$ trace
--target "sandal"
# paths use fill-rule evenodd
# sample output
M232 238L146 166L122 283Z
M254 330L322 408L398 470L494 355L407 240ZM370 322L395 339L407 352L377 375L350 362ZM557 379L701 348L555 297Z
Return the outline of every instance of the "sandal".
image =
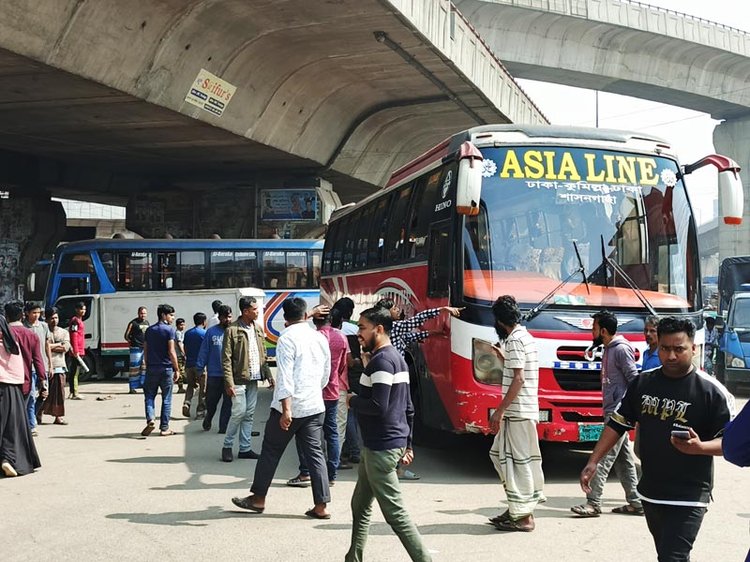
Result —
M500 531L515 532L530 532L535 529L535 525L533 520L531 524L523 524L519 521L507 520L509 521L502 521L494 524L495 528Z
M508 510L505 511L505 512L494 517L489 518L489 520L490 524L495 525L502 522L507 522L511 520L510 515Z
M614 508L612 509L612 513L619 514L639 516L644 516L644 511L643 507L638 507L628 504L623 506Z
M149 421L148 420L146 427L142 430L141 435L146 437L148 436L154 431L155 427L155 423L153 420Z
M160 436L170 436L175 435L175 432L174 431L170 429L165 429L167 430L161 430L160 432Z
M240 508L248 510L259 514L264 512L264 507L258 507L249 502L252 496L242 498L236 497L232 497L232 503Z
M589 503L577 505L570 508L572 512L582 518L600 517L601 513L601 508Z
M309 476L305 478L301 474L291 479L286 482L287 485L293 487L305 488L311 485L311 480Z
M305 512L305 515L308 517L321 520L326 520L331 518L331 517L330 513L326 513L322 514L316 513L313 508Z

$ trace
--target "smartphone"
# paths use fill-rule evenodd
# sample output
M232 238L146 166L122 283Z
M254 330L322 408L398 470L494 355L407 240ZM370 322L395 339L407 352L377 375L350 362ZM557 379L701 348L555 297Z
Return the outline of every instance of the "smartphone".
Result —
M690 432L687 430L672 430L671 432L671 436L675 438L680 439L686 440L690 439Z

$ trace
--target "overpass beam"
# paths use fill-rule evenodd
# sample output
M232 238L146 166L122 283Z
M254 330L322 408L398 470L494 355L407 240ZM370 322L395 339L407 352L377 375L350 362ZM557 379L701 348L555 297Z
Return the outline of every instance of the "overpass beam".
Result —
M719 217L719 259L722 260L727 257L742 255L750 255L750 115L742 118L727 120L717 126L714 132L714 144L718 153L731 157L738 162L742 169L741 175L744 193L744 208L742 224L738 226L726 225ZM719 198L719 215L722 216L723 201Z

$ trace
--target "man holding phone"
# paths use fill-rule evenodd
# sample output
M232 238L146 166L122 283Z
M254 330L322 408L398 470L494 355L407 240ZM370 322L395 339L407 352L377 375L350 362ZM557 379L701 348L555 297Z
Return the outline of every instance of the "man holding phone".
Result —
M611 418L580 476L581 488L588 493L599 462L625 431L633 429L640 422L640 447L642 474L638 487L648 526L654 540L659 560L687 560L700 527L711 496L714 457L722 454L722 436L724 427L734 414L734 398L716 379L693 367L695 327L689 319L666 317L657 326L659 356L662 367L643 373L631 382L620 404Z

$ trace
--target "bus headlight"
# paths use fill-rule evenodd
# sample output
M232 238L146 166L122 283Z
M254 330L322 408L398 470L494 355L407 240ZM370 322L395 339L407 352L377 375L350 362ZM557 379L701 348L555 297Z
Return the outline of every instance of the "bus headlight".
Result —
M473 362L474 376L477 381L486 384L494 384L498 385L502 383L503 365L502 360L499 358L489 342L477 339L473 339Z

